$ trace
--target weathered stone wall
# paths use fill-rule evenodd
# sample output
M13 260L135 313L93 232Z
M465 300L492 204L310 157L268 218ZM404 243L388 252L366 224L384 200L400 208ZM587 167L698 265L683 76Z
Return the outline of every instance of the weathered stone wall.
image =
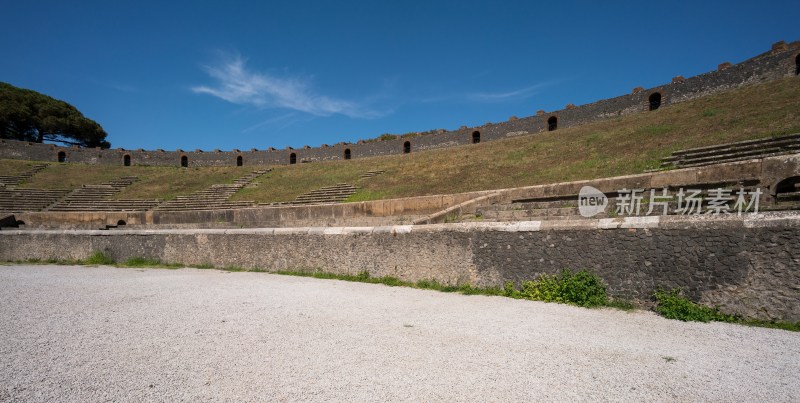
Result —
M169 262L267 269L271 271L309 269L352 274L365 270L376 276L395 276L405 280L435 279L448 284L467 283L486 286L530 279L541 273L555 273L565 268L593 270L607 282L612 295L636 299L645 303L658 287L681 287L695 300L711 305L719 305L724 311L756 318L800 321L800 224L800 214L770 214L735 217L660 217L546 222L448 224L421 226L236 229L121 231L0 231L0 261L34 259L81 259L100 249L117 260L144 257Z
M474 131L479 133L481 142L537 133L547 130L547 120L554 116L558 119L558 128L565 128L597 121L613 117L642 112L648 109L650 95L656 92L662 95L661 106L678 103L751 84L796 75L796 58L800 49L800 41L789 44L776 44L771 51L735 65L721 64L718 70L685 79L676 77L671 83L644 90L637 89L633 93L580 106L569 106L562 110L496 123L488 123L482 126L427 134L405 139L365 142L350 144L341 143L330 146L275 150L191 151L155 151L112 149L108 150L57 147L52 145L0 140L0 158L48 161L58 161L58 152L64 152L68 162L75 162L110 165L122 165L126 154L134 165L180 166L182 157L186 156L189 166L235 166L240 155L243 165L270 165L289 164L291 154L295 153L296 163L345 159L345 150L349 149L352 158L403 154L404 144L408 140L412 152L471 144Z

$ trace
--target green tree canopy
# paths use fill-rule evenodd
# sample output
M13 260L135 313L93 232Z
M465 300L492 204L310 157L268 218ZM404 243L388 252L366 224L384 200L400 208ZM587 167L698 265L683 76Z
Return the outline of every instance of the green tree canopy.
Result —
M107 134L99 124L92 120L87 118L73 106L65 102L31 90L19 88L6 83L0 82L0 138L43 143L45 141L87 147L95 147L110 148L110 143L105 140Z

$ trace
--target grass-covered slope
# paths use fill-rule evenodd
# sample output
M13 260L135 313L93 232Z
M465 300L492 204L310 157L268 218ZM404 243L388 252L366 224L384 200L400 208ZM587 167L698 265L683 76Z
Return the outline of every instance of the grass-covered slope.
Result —
M231 183L237 178L253 171L254 167L210 167L204 168L156 167L134 166L129 167L119 166L101 166L69 163L65 164L52 163L48 168L42 171L23 184L24 187L50 189L73 189L85 184L99 184L124 176L137 176L139 180L122 192L117 194L116 198L127 199L171 199L178 195L184 195L207 188L213 184ZM12 172L23 172L28 169L18 168L23 165L24 161L1 160L0 168L7 166L16 166Z
M658 110L571 128L516 138L430 151L423 151L402 155L273 167L273 171L257 179L258 186L240 191L234 199L264 202L288 201L305 192L342 182L357 184L363 187L350 200L365 200L495 189L638 173L659 165L659 159L676 150L751 139L800 131L800 79L792 77L662 108ZM138 176L141 180L119 194L116 198L168 199L202 189L216 183L227 183L260 167L179 168L175 167L115 167L54 163L22 186L34 188L69 189L85 184L101 183L122 176ZM11 174L27 171L33 162L4 160L0 164L0 172ZM359 182L357 177L366 171L385 170L384 174Z
M800 79L792 77L675 105L653 111L535 135L438 150L395 156L277 167L274 171L260 179L258 187L240 192L235 198L268 201L285 201L312 189L338 182L355 183L359 173L382 168L387 173L362 182L363 189L353 197L357 200L451 193L532 185L637 173L658 166L661 158L676 150L751 139L800 131Z

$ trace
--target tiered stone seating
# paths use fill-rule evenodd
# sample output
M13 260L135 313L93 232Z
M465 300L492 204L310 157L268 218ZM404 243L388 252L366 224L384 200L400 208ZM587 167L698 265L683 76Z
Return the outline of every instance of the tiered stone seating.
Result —
M356 192L357 187L345 183L342 183L331 186L323 187L319 189L300 195L293 201L287 204L313 204L334 203L338 203L343 201Z
M763 139L746 141L678 151L672 153L672 155L663 159L660 169L693 167L727 162L731 162L800 152L800 133Z
M137 177L122 177L122 178L97 185L84 185L80 188L76 189L70 193L64 198L48 208L47 211L60 212L116 211L143 211L151 209L159 203L159 200L140 200L134 199L122 200L111 200L111 197L137 180Z
M0 185L12 186L16 186L25 181L48 166L47 164L39 164L31 167L31 169L25 172L15 175L0 175Z
M216 184L206 189L191 194L187 196L178 196L174 199L163 203L157 206L156 209L162 211L179 211L202 210L230 209L252 207L256 203L249 201L241 201L235 202L227 200L235 193L247 185L257 177L269 172L269 170L259 170L237 179L233 184Z
M460 221L528 221L551 220L566 220L583 219L579 212L578 205L578 195L553 199L528 200L494 204L476 208L475 214L466 214L460 217ZM727 184L699 184L690 188L702 190L697 196L703 199L702 211L707 212L708 201L712 198L712 189L722 188L733 191L731 195L735 199L728 204L731 212L735 213L734 204L737 193L742 187L737 185ZM800 186L796 195L797 199L790 199L788 195L783 205L765 204L759 205L759 211L795 209L800 209ZM598 214L590 218L612 218L617 216L616 194L608 194L609 202L604 213ZM672 197L668 204L668 215L677 215L677 189L670 189L669 193ZM638 195L643 196L638 216L645 216L649 208L647 203L650 196L650 189ZM653 211L650 215L662 215L663 207L655 204ZM755 187L746 183L743 189L747 192L755 191ZM656 189L656 194L660 195L661 189ZM632 216L636 214L623 214L623 216ZM767 190L761 189L762 193Z
M8 188L5 186L0 186L0 211L12 213L19 212L33 212L40 211L53 204L70 192L65 190L28 189L22 188Z
M360 175L359 180L368 179L381 174L385 173L385 170L372 170L374 171L369 171Z

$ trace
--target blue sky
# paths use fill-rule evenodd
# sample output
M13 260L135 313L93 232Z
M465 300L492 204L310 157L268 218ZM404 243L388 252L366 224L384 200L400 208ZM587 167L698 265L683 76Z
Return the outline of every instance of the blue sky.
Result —
M627 93L636 86L650 87L670 81L674 75L693 76L713 69L724 60L736 63L768 50L773 42L800 40L797 19L800 3L794 2L653 2L411 1L397 2L299 1L284 2L138 1L7 1L2 5L0 81L41 92L68 102L105 127L112 147L156 149L242 149L329 144L375 137L381 134L457 128L531 115L537 110L559 110L569 103L578 105Z

